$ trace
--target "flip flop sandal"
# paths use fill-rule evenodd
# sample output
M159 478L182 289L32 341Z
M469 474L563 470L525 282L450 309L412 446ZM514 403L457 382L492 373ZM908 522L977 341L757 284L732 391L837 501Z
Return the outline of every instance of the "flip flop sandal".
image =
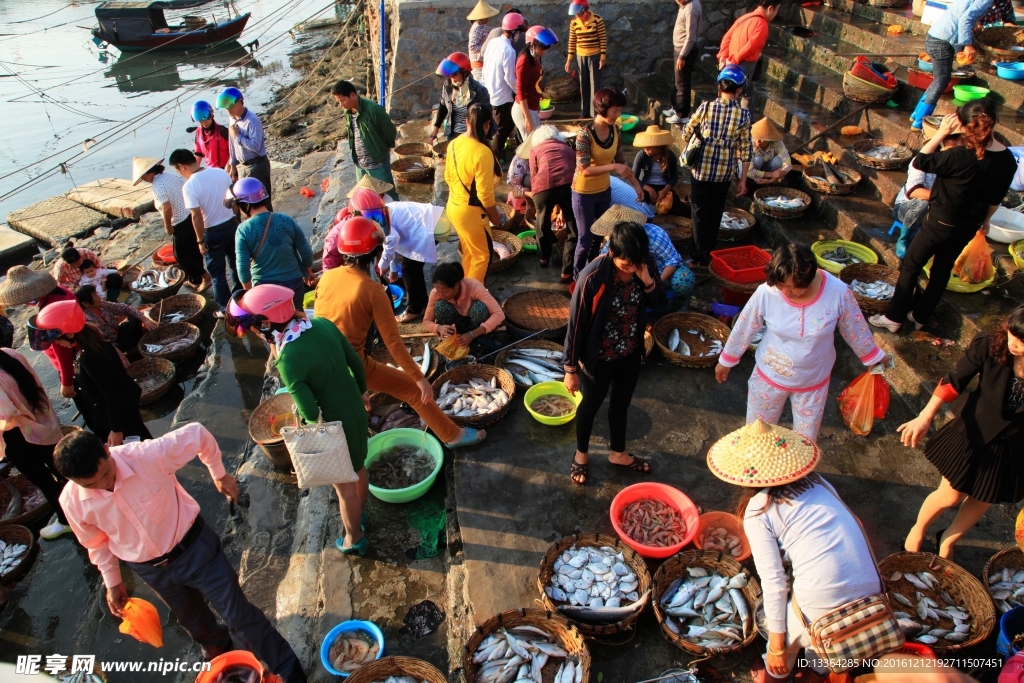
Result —
M485 440L486 436L485 430L478 430L467 426L462 437L459 441L444 444L450 448L455 448L475 445L480 443Z
M651 472L651 467L649 461L630 453L629 455L634 459L628 464L611 463L614 465L627 468L642 474L647 474Z
M589 461L586 463L577 463L574 458L571 464L570 475L571 479L574 484L582 486L585 485L588 477ZM578 477L582 477L582 481L578 480Z
M422 319L424 314L422 313L417 314L413 314L406 312L396 318L396 320L399 324L403 324L410 323L414 321Z

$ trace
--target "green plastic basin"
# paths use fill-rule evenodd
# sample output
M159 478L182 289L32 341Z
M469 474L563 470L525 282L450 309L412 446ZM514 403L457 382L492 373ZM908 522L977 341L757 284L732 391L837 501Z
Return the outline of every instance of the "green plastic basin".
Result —
M955 85L953 88L955 99L966 102L983 98L989 94L990 90L984 87L968 85Z
M536 237L536 230L527 230L516 235L521 241L529 237ZM537 244L523 244L523 251L537 252L538 248Z
M561 381L549 381L536 384L529 388L524 396L524 405L531 416L543 425L556 426L568 423L576 417L576 411L560 417L552 417L541 415L531 408L531 404L540 397L551 395L561 396L569 399L575 403L578 408L582 400L582 394L578 392L571 396Z
M376 487L371 484L369 488L371 495L382 501L392 503L404 503L412 501L424 495L430 488L436 479L443 464L443 450L440 442L432 434L426 434L425 439L420 429L399 428L377 434L368 440L368 454L364 464L367 468L380 457L382 452L398 445L407 445L418 446L423 438L423 448L431 454L435 461L435 467L428 477L418 484L402 489L385 489Z
M618 122L623 132L630 131L635 128L639 121L638 117L631 115L619 115Z

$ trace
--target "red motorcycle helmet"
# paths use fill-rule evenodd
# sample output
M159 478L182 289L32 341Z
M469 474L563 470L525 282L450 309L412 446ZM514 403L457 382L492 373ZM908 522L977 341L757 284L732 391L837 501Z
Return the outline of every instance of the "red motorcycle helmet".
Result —
M84 312L77 300L66 300L50 304L29 320L27 327L27 334L30 348L37 351L43 351L50 347L55 340L61 336L75 334L81 331L86 325L86 320Z
M383 230L386 237L390 232L390 216L383 200L378 194L367 188L356 188L347 208L353 216L361 216L377 223Z
M361 216L352 216L340 224L337 246L339 253L346 256L357 257L369 254L382 245L384 241L384 235L382 227L376 222Z

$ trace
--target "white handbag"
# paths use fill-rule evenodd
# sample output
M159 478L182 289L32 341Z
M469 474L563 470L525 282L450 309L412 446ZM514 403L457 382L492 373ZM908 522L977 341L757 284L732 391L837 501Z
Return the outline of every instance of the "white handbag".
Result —
M280 432L289 453L297 476L299 489L303 489L319 486L354 482L358 480L358 475L354 470L344 429L340 421L324 422L320 413L317 423L294 427L283 427ZM298 415L297 409L293 408L293 412Z

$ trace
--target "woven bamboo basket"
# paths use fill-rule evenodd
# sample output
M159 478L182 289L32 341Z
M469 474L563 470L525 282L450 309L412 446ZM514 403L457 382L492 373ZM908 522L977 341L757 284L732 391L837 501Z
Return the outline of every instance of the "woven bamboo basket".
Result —
M250 415L248 427L249 436L260 448L277 470L286 471L291 470L291 459L283 440L278 432L283 426L297 426L297 418L294 412L294 401L288 393L274 395L261 403Z
M855 76L849 72L845 72L843 78L843 86L844 92L849 99L863 103L872 103L889 98L896 93L896 88L888 89L863 80Z
M998 613L1001 614L1008 610L1003 609L999 602L1005 602L1008 607L1012 608L1020 604L1024 605L1024 600L1019 599L1015 601L1009 599L1005 601L997 600L991 596L991 590L988 577L1001 572L1004 568L1008 568L1012 574L1024 569L1024 555L1018 547L1012 547L998 552L989 559L981 573L981 582L992 599Z
M450 140L444 140L438 142L431 148L434 155L439 158L443 159L446 155L447 150Z
M971 615L971 631L967 640L957 645L941 639L937 643L929 645L939 657L961 650L965 650L979 644L989 636L997 621L992 600L983 584L959 565L930 553L898 552L879 561L878 567L887 593L899 592L914 602L917 591L937 601L941 606L945 602L939 593L944 590L957 604ZM894 582L889 579L896 571L915 573L927 571L939 580L939 590L921 591L902 578ZM940 621L944 628L953 628L953 621L944 618ZM893 606L900 604L892 601Z
M127 261L119 261L113 265L118 271L121 274L124 288L130 288L131 282L132 284L145 269L140 265L128 265Z
M207 21L204 17L191 15L182 16L184 28L189 31L194 31L202 28L207 25Z
M834 185L826 180L819 180L815 178L825 178L824 169L820 163L806 166L802 175L804 181L811 189L825 194L842 195L848 194L854 191L862 178L860 173L848 167L835 165L834 168L845 176L849 182Z
M514 234L501 230L492 230L492 241L496 242L500 242L510 249L511 253L509 257L498 260L492 259L488 268L488 273L494 273L503 271L509 269L518 261L519 257L523 250L522 241ZM496 251L492 256L497 256Z
M139 402L143 405L153 403L163 396L174 384L175 374L175 365L169 360L157 357L149 357L133 363L127 368L128 375L139 384L146 383L150 387L144 388Z
M550 341L534 339L529 339L517 344L511 348L500 351L496 356L494 361L494 365L503 369L508 359L509 351L516 349L540 349L559 352L563 352L563 345ZM525 387L529 385L520 384L514 380L516 376L512 375L513 379L517 386Z
M839 278L849 286L854 279L864 282L873 282L877 280L882 280L894 286L898 282L899 270L878 264L860 263L844 267L839 274ZM884 313L891 300L882 300L869 298L857 293L853 292L855 298L864 314Z
M936 134L941 123L941 117L937 116L926 116L922 121L922 135L925 140L930 140Z
M178 273L178 277L168 286L162 289L150 290L140 290L132 288L131 290L139 295L143 302L148 303L156 303L177 293L186 281L186 277L184 271L176 266L175 267ZM160 271L160 268L151 268L150 270ZM137 275L132 282L139 277Z
M549 79L543 79L541 95L544 98L552 99L552 103L559 103L572 102L580 96L580 89L579 82L568 75L556 75Z
M688 218L666 214L664 215L659 215L650 220L651 223L660 227L667 233L674 246L678 248L689 244L693 242L692 220Z
M346 679L348 683L372 683L376 681L383 681L392 676L398 677L409 676L422 683L447 683L447 677L435 667L428 662L410 657L400 656L387 656L360 667Z
M15 505L20 508L21 504L21 499L20 494L17 489L10 482L0 479L0 513L4 513L10 508L12 501L15 501ZM10 470L4 469L4 477ZM0 523L4 523L1 519Z
M405 340L406 347L411 349L409 354L414 357L423 355L424 345L429 344L431 351L431 356L429 366L425 375L429 380L437 374L441 365L440 358L440 354L433 349L440 340L436 338L415 338ZM370 354L371 358L380 363L398 366L389 350L385 346Z
M433 148L429 143L421 142L412 142L399 145L393 148L394 153L398 158L409 156L429 157L433 155Z
M528 334L546 329L553 333L563 329L568 325L570 309L570 301L564 292L548 290L529 290L509 296L501 305L506 316L506 323Z
M785 220L799 217L811 207L811 197L806 193L789 187L768 187L755 191L753 198L758 211L775 218ZM768 206L766 200L780 196L801 199L806 203L800 208L790 209Z
M655 341L662 354L669 362L684 367L700 368L714 366L717 362L720 354L700 356L699 353L709 353L713 341L717 339L724 345L730 333L730 328L716 318L701 313L685 312L678 312L665 315L655 323L653 333ZM673 329L680 330L681 339L688 344L693 355L687 356L669 350L667 346L668 337ZM701 341L699 337L688 333L691 329L697 330L699 334L704 336L705 340Z
M30 568L33 559L38 549L34 541L34 534L30 529L21 525L6 522L0 526L0 539L7 544L22 544L28 546L11 571L0 577L0 583L11 583L19 579Z
M498 410L489 414L466 417L449 416L451 420L460 426L483 427L498 421L508 413L513 403L516 385L510 373L500 368L491 365L474 364L458 366L443 373L432 382L435 398L439 397L441 388L448 380L454 383L469 381L472 377L489 382L492 377L496 377L498 385L508 396L509 400Z
M1019 27L991 27L975 33L974 38L976 45L995 61L1019 61L1024 60L1024 51L1010 49L1024 46L1024 41L1017 38Z
M51 518L52 508L49 502L44 499L35 507L29 510L24 510L21 514L3 521L4 525L13 524L35 529L42 527ZM30 482L27 477L20 473L6 479L18 492L23 502L28 500L39 488Z
M599 534L577 534L562 539L552 544L540 562L539 573L537 583L543 605L548 611L557 612L558 604L545 593L545 589L549 584L554 571L555 560L565 551L572 547L610 547L622 553L625 563L638 578L637 593L641 596L651 588L651 578L644 559L637 553L618 538ZM643 612L642 608L629 617L613 624L597 625L568 620L583 636L595 638L612 635L631 629Z
M734 230L720 229L718 235L718 240L722 242L729 242L733 243L743 241L749 238L757 224L757 221L754 215L742 209L734 207L727 207L725 212L737 218L744 220L749 226L739 230Z
M434 172L435 162L432 156L403 156L393 162L391 166L393 175L398 181L405 182L419 182L424 181L431 177Z
M207 301L202 295L193 293L171 295L153 306L146 314L148 318L159 324L161 317L178 313L187 316L180 321L194 324L198 323L202 317Z
M882 146L889 146L872 139L865 139L857 142L847 148L854 156L859 164L866 167L884 170L895 170L900 168L912 158L913 154L909 147L902 145L895 145L896 151L901 155L896 159L880 159L866 155L865 152L875 147Z
M653 579L652 599L656 618L661 628L662 634L667 640L687 652L700 655L707 654L719 655L738 651L752 644L759 633L753 624L741 643L723 648L703 648L675 634L666 623L666 614L660 604L662 597L674 581L685 574L688 567L700 567L730 578L745 571L738 561L727 555L716 551L689 550L675 555L666 560L655 573ZM749 576L747 585L741 591L746 599L752 622L756 606L761 599L761 589L756 577Z
M473 656L479 646L487 637L501 628L510 629L521 626L530 626L541 630L550 635L553 641L568 653L570 657L575 657L582 666L582 683L589 683L591 657L584 640L579 631L560 615L539 609L521 608L500 613L487 619L472 633L466 643L463 654L463 671L466 682L472 683L476 682L479 665L473 662ZM553 657L545 669L551 668L552 675L556 671L561 662ZM550 676L545 676L545 680L550 680Z
M402 405L404 402L384 392L375 392L369 396L370 412L380 407L390 405ZM380 433L380 430L372 424L372 414L371 417L371 422L369 426L369 432L373 435ZM425 422L420 418L422 424L418 427L415 423L409 428L416 428L421 429L426 427ZM382 421L378 426L384 426ZM414 410L412 414L416 414ZM410 405L409 410L412 410Z
M714 261L709 267L709 272L711 276L723 289L741 294L752 295L761 284L765 282L767 278L762 279L754 282L744 283L736 283L727 279L714 270Z
M190 357L201 349L200 341L201 331L193 324L185 322L179 322L160 326L156 329L145 333L139 342L139 351L143 356L161 358L173 361L181 360ZM159 345L184 336L190 340L189 345L175 350L151 352L147 350L146 345Z

